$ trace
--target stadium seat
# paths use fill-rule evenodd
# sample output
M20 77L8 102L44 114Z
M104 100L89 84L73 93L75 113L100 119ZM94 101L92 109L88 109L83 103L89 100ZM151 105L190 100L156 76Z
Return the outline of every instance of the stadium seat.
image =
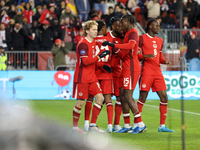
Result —
M189 64L189 67L190 71L200 71L200 60L198 58L195 58L191 59L191 60Z

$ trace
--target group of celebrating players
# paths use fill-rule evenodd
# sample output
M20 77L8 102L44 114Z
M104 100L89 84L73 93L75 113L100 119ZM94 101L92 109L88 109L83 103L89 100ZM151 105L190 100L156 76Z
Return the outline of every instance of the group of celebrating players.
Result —
M87 99L85 106L85 117L84 132L91 131L101 133L105 133L96 124L97 119L104 103L106 103L108 124L106 133L127 133L136 134L144 132L148 129L143 122L141 115L143 106L146 100L148 93L151 87L153 92L157 92L160 99L160 125L158 129L159 132L174 132L174 130L169 129L165 126L165 122L167 114L167 106L168 100L165 81L160 68L160 63L162 64L171 65L171 62L167 61L163 58L162 51L163 43L162 39L154 35L159 32L160 26L158 21L154 19L150 19L147 24L146 34L139 36L137 30L134 28L135 20L132 15L124 15L121 19L116 17L111 18L112 30L113 31L107 32L105 22L101 20L91 21L85 22L83 30L85 38L80 41L77 46L77 60L74 74L73 97L77 99L73 112L73 130L78 131L83 131L77 127L80 116L82 107ZM133 98L133 92L139 79L140 95L137 104ZM115 109L114 126L112 126L113 122L113 106L111 98L113 94L116 96ZM124 126L122 129L119 124L120 120L121 112L123 113L124 122ZM130 121L130 109L134 116L134 123L132 128ZM91 110L92 110L92 114L90 124L89 121ZM96 99L92 109L93 97Z

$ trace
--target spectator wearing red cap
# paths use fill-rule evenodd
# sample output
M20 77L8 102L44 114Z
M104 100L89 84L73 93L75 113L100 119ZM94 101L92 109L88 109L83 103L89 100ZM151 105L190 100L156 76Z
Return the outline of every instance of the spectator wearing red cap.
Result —
M197 38L196 37L195 32L190 31L183 35L184 39L187 43L187 51L186 58L188 61L189 63L191 59L194 58L199 58L199 54L200 40Z
M53 45L53 38L54 40L53 32L53 28L52 28L47 20L44 20L42 24L43 24L41 30L40 35L41 33L40 37L41 35L40 41L41 45L41 49L44 51L50 51Z
M62 40L61 42L61 39L56 39L55 42L54 46L52 47L51 51L53 55L53 59L54 67L55 68L58 66L62 65L66 65L65 56L68 52L68 50L65 46L65 44ZM66 70L66 67L59 67L58 70Z

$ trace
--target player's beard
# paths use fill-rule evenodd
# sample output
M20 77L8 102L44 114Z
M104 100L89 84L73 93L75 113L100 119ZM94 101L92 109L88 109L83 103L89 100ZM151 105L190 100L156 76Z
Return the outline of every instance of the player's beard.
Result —
M118 31L115 31L115 32L118 36L121 35L123 34Z

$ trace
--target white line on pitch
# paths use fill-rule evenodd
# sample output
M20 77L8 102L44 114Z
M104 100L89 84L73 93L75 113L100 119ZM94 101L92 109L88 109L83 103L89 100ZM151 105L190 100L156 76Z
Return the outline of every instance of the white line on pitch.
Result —
M200 113L197 113L186 111L183 112L185 113L197 115L199 115L200 117ZM153 107L158 108L160 107L152 105L145 104L145 106ZM173 110L174 111L181 112L183 111L175 109L169 108L167 109L169 110Z

